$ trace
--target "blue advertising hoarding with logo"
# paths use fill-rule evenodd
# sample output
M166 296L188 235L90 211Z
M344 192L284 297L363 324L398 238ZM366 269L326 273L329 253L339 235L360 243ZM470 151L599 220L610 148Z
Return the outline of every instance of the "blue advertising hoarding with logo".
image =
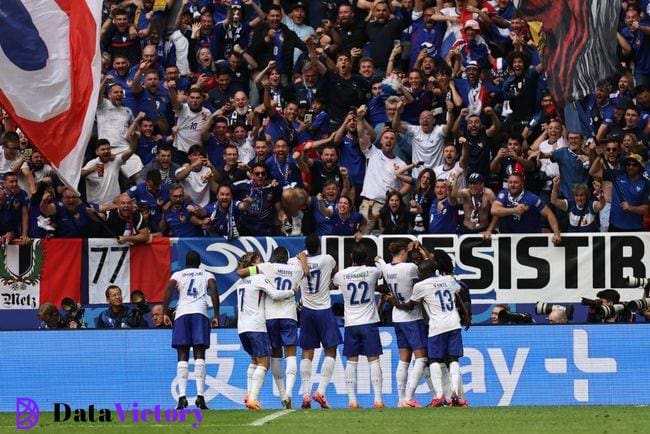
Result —
M650 404L650 391L640 386L650 374L650 347L644 343L649 331L645 324L600 325L475 327L463 333L465 352L461 365L466 396L472 406L496 406ZM141 408L159 406L172 409L178 397L176 377L176 353L170 346L171 330L78 330L74 331L25 331L0 333L0 340L3 350L3 362L0 366L0 383L4 392L0 395L0 411L16 411L17 398L28 397L37 403L41 411L52 412L55 403L65 403L74 408L114 408L117 403L123 407L137 403ZM207 376L205 397L210 409L242 409L246 388L246 370L251 358L243 351L235 330L213 330L210 349L206 353ZM397 400L394 374L398 358L395 336L391 328L381 328L383 350L381 362L383 374L383 391L387 405L396 406ZM337 357L334 376L326 393L332 407L347 407L343 357ZM370 407L373 400L368 364L360 359L357 387L360 405ZM280 402L269 372L260 397L264 408L280 408ZM425 381L418 386L416 398L424 404L431 399ZM317 385L323 354L316 351L313 380ZM191 404L195 393L191 360L188 396ZM299 401L299 381L294 391L294 401Z

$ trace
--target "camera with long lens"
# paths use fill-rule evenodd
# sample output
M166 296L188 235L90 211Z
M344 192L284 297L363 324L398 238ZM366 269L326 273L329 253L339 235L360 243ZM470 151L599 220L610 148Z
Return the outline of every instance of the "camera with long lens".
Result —
M139 289L131 292L131 302L135 308L133 311L133 325L141 324L144 320L143 319L144 315L150 312L150 307L147 302L143 292Z
M624 280L627 287L631 288L650 287L650 278L630 277L625 277Z
M602 319L609 319L622 314L629 312L625 304L618 303L611 305L602 304L600 300L596 300L582 297L581 304L587 306L592 309L593 313L598 317Z
M76 303L71 297L65 297L61 302L61 307L65 313L65 315L62 320L67 328L72 322L76 323L78 327L82 327L84 325L83 318L85 310L82 304Z
M631 312L635 312L639 311L646 310L650 307L650 298L643 298L645 299L632 300L628 302L627 302L626 306Z
M533 320L532 316L528 313L524 313L510 312L504 309L498 313L498 320L500 324L532 324Z
M543 302L537 302L535 310L537 315L549 315L554 309L558 310L562 310L566 312L567 320L573 320L574 307L573 305L563 306L565 305L554 304Z

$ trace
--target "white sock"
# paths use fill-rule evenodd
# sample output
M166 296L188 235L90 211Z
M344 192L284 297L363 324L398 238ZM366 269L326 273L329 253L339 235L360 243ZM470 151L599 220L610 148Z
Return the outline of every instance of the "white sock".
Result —
M195 367L194 371L195 377L196 382L197 394L203 396L204 392L205 381L206 371L206 365L204 359L195 359Z
M311 373L312 375L312 361L307 358L303 358L300 365L301 379L301 386L300 391L301 395L305 394L309 395L311 394L312 386Z
M292 394L294 386L296 382L297 372L297 365L296 356L287 356L286 359L286 386L285 399L291 399Z
M179 396L186 396L186 390L189 373L189 363L186 361L179 361L177 364L177 372L179 391Z
M276 386L279 392L280 399L283 400L285 396L286 391L285 390L284 376L284 372L282 368L282 358L271 358L270 365L272 373L273 378Z
M398 400L401 401L405 399L405 392L407 381L409 374L409 363L399 359L396 371L396 379L398 395Z
M247 394L249 395L251 390L252 384L252 378L255 370L257 366L256 364L251 363L248 365L247 372Z
M373 388L375 400L373 401L379 403L383 402L382 397L382 386L383 380L381 367L379 359L369 362L370 368L371 381Z
M426 357L422 358L417 358L414 363L414 364L409 373L408 377L408 381L406 386L405 397L406 400L413 400L414 394L422 376L424 370L425 370L427 358Z
M452 391L458 395L459 385L461 381L461 376L459 363L456 361L452 361L449 366L450 375L451 381L451 387Z
M435 394L433 384L431 378L430 370L429 367L425 366L424 371L424 377L427 384L431 393L432 397L435 397Z
M442 394L444 393L442 387L442 374L441 363L433 362L430 366L431 379L433 384L434 394L434 398L441 398Z
M252 380L251 391L249 399L253 401L257 401L259 397L259 394L264 382L267 371L267 368L260 365L258 365L255 370L253 374Z
M326 356L322 363L321 372L321 380L317 389L320 394L325 395L326 390L331 380L334 371L335 363L335 358ZM355 369L355 385L356 383L356 368ZM356 361L354 366L356 367Z
M452 391L452 387L450 375L448 367L445 363L441 363L442 379L442 385L443 389L442 392L444 396L449 397L451 396Z
M357 403L356 394L356 387L357 361L348 361L346 365L345 372L345 381L350 403Z

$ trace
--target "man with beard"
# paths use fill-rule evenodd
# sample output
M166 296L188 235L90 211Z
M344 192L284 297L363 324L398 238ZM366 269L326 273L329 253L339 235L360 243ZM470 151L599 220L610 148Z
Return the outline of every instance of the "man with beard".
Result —
M217 192L217 200L208 204L205 208L207 215L201 222L203 228L209 236L222 236L230 240L234 239L239 237L239 228L241 224L241 212L248 209L252 201L251 197L246 197L240 201L235 201L233 198L232 186L228 185L221 185Z
M146 113L148 117L154 121L156 131L164 135L170 133L170 124L173 124L172 105L168 91L159 87L160 80L158 71L150 68L150 63L142 62L139 66L133 80L132 87L138 110ZM144 86L140 81L144 75Z
M530 60L527 54L523 52L515 52L508 58L508 63L511 67L514 74L506 79L502 87L504 100L508 103L509 109L513 112L508 116L507 123L512 131L521 131L535 113L539 73L536 68L530 68ZM540 64L537 68L541 68Z
M115 55L112 64L113 69L109 70L106 75L113 77L113 83L121 85L124 91L124 95L123 104L129 108L133 113L137 109L133 92L131 87L132 79L131 72L130 74L131 65L128 58L124 55Z
M9 243L12 239L17 238L20 244L25 244L30 241L28 237L29 223L29 202L27 193L19 187L17 174L8 171L4 176L0 196L0 235L1 235L0 242L5 243Z
M352 74L352 64L350 55L344 52L340 52L337 56L335 65L328 56L322 56L315 62L320 74L324 75L324 87L328 89L336 89L336 92L330 92L328 104L332 127L338 128L344 120L347 113L354 107L359 107L363 102L363 95L366 86L364 78ZM327 67L322 63L326 63Z
M499 118L491 107L485 107L483 110L484 114L490 118L492 124L487 130L482 123L481 118L478 114L470 114L467 109L461 110L461 115L454 124L452 132L456 134L460 128L460 122L461 118L466 117L467 125L466 129L461 135L468 141L469 159L469 169L470 173L479 173L486 179L489 175L489 169L491 158L491 151L490 140L496 136L502 126Z
M231 106L230 103L238 89L232 84L232 79L229 68L220 67L216 73L216 78L217 86L210 90L209 95L209 99L211 106L215 109L224 109L225 112L230 111Z
M495 174L499 174L499 178L502 182L502 188L507 188L508 176L513 173L517 164L521 165L526 172L530 172L534 170L534 163L523 155L523 146L522 148L523 139L521 136L513 135L508 138L506 146L499 149L496 155L490 163L490 171Z
M133 154L137 143L133 137L130 137L131 143L129 148L125 151L116 155L112 154L110 142L105 139L99 139L95 146L95 151L97 158L91 160L81 169L81 177L85 178L87 199L101 204L107 203L120 194L119 180L119 172L122 166L126 164Z
M337 23L335 30L339 33L341 40L340 52L350 52L351 49L355 48L359 48L363 46L366 40L363 28L355 24L355 17L353 5L346 3L340 4L338 10Z
M210 111L203 106L204 102L204 96L200 89L196 88L191 88L188 92L186 102L180 103L176 89L175 82L169 82L168 85L171 103L177 117L176 128L173 145L177 154L175 160L178 161L184 155L182 162L186 161L189 148L193 145L201 143L201 134L205 125L211 123Z
M508 187L500 191L491 207L491 212L494 218L485 232L485 237L490 237L497 223L501 220L501 233L540 233L542 229L542 217L546 218L553 233L552 242L557 245L561 240L560 228L557 219L549 207L537 196L524 189L524 174L517 170L508 177Z
M432 19L436 9L434 4L427 4L425 8L422 1L417 0L412 14L413 22L407 31L411 44L411 50L409 68L413 68L417 58L424 49L428 55L433 56L437 55L441 47L442 39L445 29L444 24L438 23Z
M408 24L405 20L400 20L390 17L390 11L387 3L383 1L379 1L374 4L372 13L373 19L366 24L365 34L370 44L370 55L375 63L375 67L382 72L385 71L393 45L393 41L401 39L401 33Z
M458 234L480 233L486 230L490 221L490 212L492 204L496 199L495 195L492 190L484 187L484 179L482 175L478 173L473 173L467 178L468 188L458 189L457 176L452 183L452 188L450 198L450 203L453 204L457 203L457 198L460 199L464 213L462 222L458 226ZM459 176L463 173L463 169L460 169Z
M451 178L453 174L468 167L469 155L468 142L465 138L461 137L457 140L462 147L461 156L458 158L456 146L452 143L447 143L443 150L443 163L433 169L435 175L435 179L442 179L451 183ZM458 177L458 188L465 188L465 176Z
M178 237L202 237L204 234L200 227L202 219L208 215L203 208L190 200L187 200L183 186L180 184L172 184L169 189L170 206L163 214L160 226L160 229L163 234L169 230L169 236Z

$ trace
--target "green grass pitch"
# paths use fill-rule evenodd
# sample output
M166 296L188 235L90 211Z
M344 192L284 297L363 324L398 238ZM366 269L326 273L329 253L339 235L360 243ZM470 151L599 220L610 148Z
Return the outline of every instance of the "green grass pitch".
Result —
M328 433L335 434L358 433L386 434L417 433L515 433L644 433L650 430L650 408L629 406L591 406L587 407L533 407L402 409L365 409L355 410L331 409L296 410L282 415L259 426L250 425L264 417L278 414L278 410L259 411L229 410L203 412L203 421L195 430L190 423L174 424L120 423L115 414L111 423L97 423L53 422L53 413L42 413L38 426L27 432L40 433L155 433L193 433L200 432L246 434L251 433L259 434L274 433L288 434L297 433ZM0 432L15 432L15 415L11 413L0 413Z

